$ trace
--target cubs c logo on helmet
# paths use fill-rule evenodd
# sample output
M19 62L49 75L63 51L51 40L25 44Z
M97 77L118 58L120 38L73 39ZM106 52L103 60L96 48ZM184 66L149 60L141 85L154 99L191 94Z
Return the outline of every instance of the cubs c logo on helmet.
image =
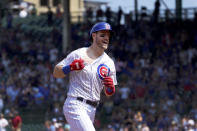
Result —
M106 23L105 26L106 29L109 30L111 29L109 28L111 28L109 24Z
M99 78L103 80L105 78L103 77L109 76L110 70L110 69L107 65L103 64L100 64L97 69L97 73L99 77Z

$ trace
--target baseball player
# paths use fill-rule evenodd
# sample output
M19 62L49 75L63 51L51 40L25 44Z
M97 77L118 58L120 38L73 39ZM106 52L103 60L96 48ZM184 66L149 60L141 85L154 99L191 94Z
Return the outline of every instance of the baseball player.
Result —
M100 22L95 24L92 28L90 32L91 44L89 47L84 47L73 51L65 58L55 66L53 74L55 78L64 78L65 76L69 76L69 88L66 100L63 107L64 114L66 119L70 125L70 131L96 131L93 125L96 109L99 103L100 99L100 94L104 88L104 93L108 96L112 96L115 92L115 86L117 83L116 76L116 72L113 60L104 52L108 47L111 36L112 29L109 23L104 22Z

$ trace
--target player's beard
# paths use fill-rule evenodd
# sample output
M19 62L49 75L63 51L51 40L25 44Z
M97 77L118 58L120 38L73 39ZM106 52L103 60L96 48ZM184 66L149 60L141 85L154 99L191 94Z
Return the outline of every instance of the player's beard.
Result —
M103 42L103 41L96 38L96 43L99 48L103 50L106 50L108 47L109 42L107 43Z

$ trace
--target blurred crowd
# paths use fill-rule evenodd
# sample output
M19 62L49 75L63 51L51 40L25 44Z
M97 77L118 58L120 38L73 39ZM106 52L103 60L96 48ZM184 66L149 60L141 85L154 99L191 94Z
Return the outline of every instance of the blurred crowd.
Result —
M159 17L156 16L147 20L142 17L138 21L130 19L121 25L122 13L120 8L116 19L103 19L98 16L94 19L90 15L85 22L72 24L71 45L66 53L61 53L62 44L62 39L61 30L53 25L53 14L50 14L50 25L54 28L45 38L40 41L30 32L24 32L21 27L22 25L18 25L12 28L12 21L8 21L7 26L0 29L0 112L7 116L11 113L13 108L16 110L26 109L45 110L44 115L46 118L44 124L47 131L65 131L69 130L69 126L64 118L62 111L62 106L66 97L68 79L55 79L52 75L54 65L63 58L71 51L79 47L88 46L89 30L96 21L105 20L111 23L115 34L112 39L107 53L114 59L117 72L118 84L116 90L116 94L112 97L107 97L101 93L101 101L97 111L97 115L94 123L97 130L105 131L197 131L197 59L197 16L193 19L181 21L173 19L169 19L161 22L155 19ZM111 13L108 13L109 18Z

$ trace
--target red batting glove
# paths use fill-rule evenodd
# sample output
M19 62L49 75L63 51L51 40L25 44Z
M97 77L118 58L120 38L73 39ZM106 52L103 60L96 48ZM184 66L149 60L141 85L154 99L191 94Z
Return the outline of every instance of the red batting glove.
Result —
M115 87L113 83L113 81L111 77L105 77L103 81L104 86L104 88L105 86L104 91L107 96L110 96L114 94L115 92Z
M73 61L70 65L70 67L71 71L76 70L82 70L84 67L84 60L80 59L77 59Z

